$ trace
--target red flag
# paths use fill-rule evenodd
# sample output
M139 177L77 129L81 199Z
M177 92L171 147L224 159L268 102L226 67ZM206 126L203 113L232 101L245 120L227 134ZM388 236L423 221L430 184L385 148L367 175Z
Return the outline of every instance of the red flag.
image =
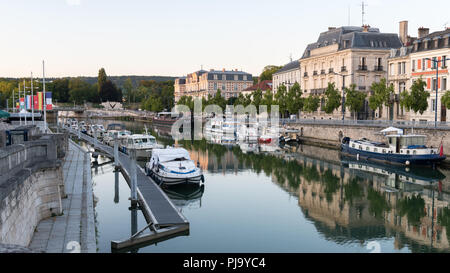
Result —
M36 95L33 96L34 110L38 110L39 106L38 100L38 96Z
M441 140L440 153L440 157L443 157L444 156L444 152L443 143Z

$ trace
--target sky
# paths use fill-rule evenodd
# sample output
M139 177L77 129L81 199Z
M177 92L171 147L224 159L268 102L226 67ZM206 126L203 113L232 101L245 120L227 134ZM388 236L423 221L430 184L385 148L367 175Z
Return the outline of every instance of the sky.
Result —
M292 0L122 0L0 0L0 29L2 36L0 43L0 77L29 77L31 72L37 77L42 77L42 61L46 60L46 77L83 76L96 76L100 68L104 67L108 75L147 75L182 76L200 69L239 69L256 75L260 74L266 65L281 65L290 62L290 55L294 59L300 58L307 45L316 41L320 33L327 30L329 26L339 27L345 25L362 26L361 0L345 0L341 1L321 0L310 1ZM417 37L417 29L422 26L429 27L431 32L450 27L450 0L366 0L365 23L388 33L398 33L400 20L409 20L409 35Z

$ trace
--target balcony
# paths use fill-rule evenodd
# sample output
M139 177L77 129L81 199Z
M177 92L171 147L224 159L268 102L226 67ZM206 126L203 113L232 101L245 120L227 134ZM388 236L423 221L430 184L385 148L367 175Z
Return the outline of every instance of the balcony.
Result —
M346 66L342 66L341 68L341 72L346 72L347 70Z
M327 73L331 74L334 74L334 69L333 68L329 68L329 72Z
M384 71L383 66L380 66L378 65L374 67L374 71Z
M318 75L318 72L317 71L313 71L313 75L316 76Z
M367 65L359 65L358 68L359 71L367 71Z
M311 90L310 94L313 95L323 95L325 93L326 89L322 89L324 88L320 89L311 89Z
M304 72L304 77L308 77L308 72Z
M325 75L326 73L325 74L325 69L322 69L321 71L321 75Z

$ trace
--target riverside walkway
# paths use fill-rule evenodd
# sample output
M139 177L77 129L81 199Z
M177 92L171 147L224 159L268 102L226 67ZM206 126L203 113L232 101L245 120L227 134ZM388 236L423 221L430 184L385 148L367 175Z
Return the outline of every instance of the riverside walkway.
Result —
M138 202L148 224L145 228L135 234L131 238L120 241L116 241L112 242L112 249L118 249L132 247L139 244L143 244L155 241L162 240L167 237L186 234L189 230L189 223L164 192L150 177L146 175L143 169L139 166L127 155L117 151L118 159L117 157L118 166L131 189L132 187L133 172L136 171L136 189ZM93 145L95 149L114 159L114 148L106 145L89 136L70 129L69 130L70 133ZM148 228L152 232L149 234L142 234Z
M63 167L64 182L65 192L68 198L62 199L63 215L54 217L41 221L37 227L31 242L29 248L35 251L43 251L49 253L95 253L97 249L96 241L94 215L92 183L91 175L90 154L85 151L79 146L71 141L69 141L69 149Z

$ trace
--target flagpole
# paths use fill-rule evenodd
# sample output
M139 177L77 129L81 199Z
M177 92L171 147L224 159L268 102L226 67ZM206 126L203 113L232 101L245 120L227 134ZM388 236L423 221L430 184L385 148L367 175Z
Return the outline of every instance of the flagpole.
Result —
M22 125L22 119L20 111L20 80L18 84L18 89L19 103L19 112L18 110L19 115L20 125Z
M33 74L31 71L31 96L33 99L33 103L34 101L34 97L33 92L34 92L33 87ZM34 117L34 103L32 105L32 122L33 126L35 124Z
M25 103L26 88L26 81L24 77L24 85L23 87L24 91L23 89L24 93L24 101ZM24 122L26 126L27 124L27 113L29 112L25 111L26 112Z
M44 112L44 133L47 133L47 126L46 111L47 107L46 98L45 81L45 62L44 60L42 61L43 65L43 96L44 104L43 102Z

